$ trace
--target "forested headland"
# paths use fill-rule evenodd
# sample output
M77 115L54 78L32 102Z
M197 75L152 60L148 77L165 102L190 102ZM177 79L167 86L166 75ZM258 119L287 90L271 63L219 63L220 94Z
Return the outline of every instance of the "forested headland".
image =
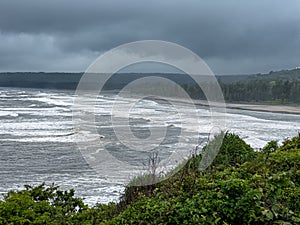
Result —
M300 103L300 69L296 69L292 70L285 70L274 72L272 71L268 74L263 74L249 75L244 77L240 76L236 76L236 80L234 76L219 76L218 78L224 97L225 101L230 102L243 102L277 104ZM191 97L198 99L205 99L203 92L197 85L193 84L184 84L183 86L187 91ZM209 87L210 83L207 83L208 88Z

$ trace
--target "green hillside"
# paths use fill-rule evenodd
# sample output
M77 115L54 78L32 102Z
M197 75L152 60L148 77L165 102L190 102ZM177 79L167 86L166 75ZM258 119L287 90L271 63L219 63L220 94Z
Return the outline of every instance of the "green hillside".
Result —
M295 68L297 69L285 70L275 71L271 71L268 73L264 73L239 75L222 75L217 76L218 80L223 83L232 83L240 81L251 81L259 79L260 80L267 80L271 81L280 80L300 80L300 68Z
M155 185L136 187L127 187L123 196L118 204L111 203L107 205L99 204L94 207L88 207L83 204L82 200L74 197L74 191L60 191L55 186L47 187L43 185L36 187L27 186L25 190L17 192L9 192L0 203L0 224L225 224L300 224L300 137L284 141L283 145L279 146L275 141L269 142L260 152L256 152L235 134L226 133L220 135L203 149L201 153L192 157L179 172L170 178ZM219 152L212 165L204 171L199 171L200 159L207 157L216 144L224 135L224 139ZM143 179L156 175L152 174L143 177Z
M270 73L266 74L261 74L255 76L259 79L265 79L274 80L278 79L285 80L300 80L300 68L296 68L298 69L287 70L275 71L270 71Z
M272 71L267 74L245 75L218 76L220 86L221 86L225 101L230 102L250 103L277 104L288 104L299 105L300 101L300 69L295 69L291 70L283 70L274 72ZM201 89L196 85L182 85L191 97L197 99L205 99L205 96ZM209 84L206 85L209 87Z

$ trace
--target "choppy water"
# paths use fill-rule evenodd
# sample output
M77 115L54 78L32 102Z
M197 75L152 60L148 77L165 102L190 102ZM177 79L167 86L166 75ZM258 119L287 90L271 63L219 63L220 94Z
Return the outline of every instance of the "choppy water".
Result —
M117 201L124 186L123 182L108 173L102 174L97 173L89 165L82 156L74 140L84 139L84 135L77 133L73 126L72 115L72 109L74 97L73 93L69 91L26 89L0 88L0 192L4 193L11 189L20 189L25 184L40 184L41 182L54 183L66 189L74 188L78 196L84 197L86 203ZM300 115L244 111L246 110L227 109L227 129L240 135L248 143L255 148L262 148L269 140L277 140L281 141L285 138L295 136L300 129ZM141 137L148 135L147 127L155 125L167 127L169 135L160 147L163 156L167 156L176 148L191 148L188 138L179 146L175 137L179 134L180 118L170 104L156 102L144 99L137 104L136 108L132 111L133 119L131 120L132 132ZM110 122L111 115L110 106L116 101L113 94L108 93L103 96L99 96L96 111L98 131L102 138L106 149L116 158L135 164L143 163L146 155L142 152L126 150L113 134L112 126ZM208 119L210 115L208 108L199 106L197 109L200 115L200 129L194 126L196 118L184 118L189 125L186 130L192 137L200 133L200 140L206 140L211 128ZM126 105L129 100L125 98L120 98L118 104ZM131 171L127 171L129 177Z

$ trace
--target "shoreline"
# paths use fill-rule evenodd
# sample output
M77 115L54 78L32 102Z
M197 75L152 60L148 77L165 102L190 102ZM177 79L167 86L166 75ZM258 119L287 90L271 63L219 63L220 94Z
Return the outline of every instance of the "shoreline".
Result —
M300 115L300 105L298 106L277 105L258 104L238 103L230 103L225 102L225 104L226 108L231 109L235 109L252 111L263 112L278 113L293 114ZM204 106L206 106L221 107L219 103L213 103L209 105L207 101L203 100L198 100L192 99L195 105ZM176 102L181 103L185 103L190 104L191 102L185 99L175 98L170 98L162 97L162 99ZM159 98L154 97L150 99L152 99L157 101L162 100Z
M299 107L295 106L277 105L272 105L260 104L262 105L250 104L232 103L226 103L226 107L232 109L238 109L243 110L254 111L265 112L278 113L295 114L300 115L300 105Z
M267 112L274 113L278 113L295 114L300 115L300 106L296 106L278 105L256 104L246 103L235 103L225 102L226 108L233 109L246 110L250 111ZM201 100L193 100L196 105L208 106L210 105L206 102L208 101ZM218 103L212 103L212 106L218 107Z

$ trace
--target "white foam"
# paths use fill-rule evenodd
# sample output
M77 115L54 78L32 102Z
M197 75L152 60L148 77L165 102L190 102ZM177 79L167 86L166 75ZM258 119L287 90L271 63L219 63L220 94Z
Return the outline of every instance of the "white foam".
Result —
M62 143L72 143L74 142L74 138L71 136L68 136L64 137L36 137L24 138L24 137L16 139L0 139L3 141L11 141L27 143L43 143L47 142Z
M68 101L64 101L57 99L53 99L49 97L39 97L37 98L28 98L25 100L37 101L46 103L50 105L63 106L69 106L73 105L73 102Z
M19 115L19 114L14 112L0 111L0 117L8 117L6 116L13 117L18 117Z
M8 89L4 91L0 90L1 96L8 101L13 99L22 101L22 105L15 105L1 109L0 114L1 119L0 130L0 134L11 135L8 139L0 135L1 144L7 141L29 142L39 142L42 146L45 142L62 143L71 143L77 141L88 147L99 143L100 135L92 133L88 131L73 129L72 114L71 108L74 100L74 96L67 93L61 93L54 91L39 91L33 90L20 93ZM211 132L213 125L212 118L217 126L223 115L217 112L213 113L213 119L209 108L198 108L197 111L199 118L195 116L193 107L177 104L173 106L169 104L164 104L146 99L138 101L123 97L116 98L116 95L98 96L95 107L89 108L80 107L76 109L75 115L79 115L85 113L96 113L96 115L111 115L119 117L128 117L121 111L112 112L113 104L119 104L126 110L130 102L136 101L136 103L130 112L130 116L134 119L143 119L147 121L147 124L139 123L135 127L141 127L150 128L154 126L159 127L176 126L184 129L189 132L189 136L182 139L182 143L173 144L169 143L164 146L167 151L179 153L185 151L190 152L195 146L192 146L192 140L198 139L199 134ZM22 178L26 183L39 184L43 181L52 181L67 189L75 188L78 196L85 198L85 202L92 205L98 202L106 203L110 201L117 201L124 188L121 184L126 182L135 173L140 171L132 171L126 169L122 170L123 176L110 176L108 173L106 178L101 174L96 175L86 174L82 177L76 174L76 176L57 174L48 174L30 177L24 175ZM239 135L254 148L262 148L269 140L282 140L287 137L295 136L300 128L300 116L295 116L294 121L286 121L262 119L254 116L244 115L244 111L236 109L235 113L227 113L227 129ZM18 188L18 185L12 185L12 183L20 184L20 174L6 179L10 179L10 188ZM106 121L97 121L100 125L96 128L111 128L111 124ZM102 132L101 135L106 136L100 140L104 143L111 143L110 135ZM85 96L82 100L88 103L94 101L90 96ZM49 105L42 104L46 108L39 108L39 101ZM84 126L89 127L94 126L93 122L89 124L84 123ZM179 108L184 115L177 114ZM124 181L120 179L126 176L129 178ZM23 107L27 102L28 100L28 107ZM3 192L3 187L0 187L0 192ZM97 176L102 176L101 179ZM113 143L117 145L120 143Z
M267 143L268 142L255 137L247 137L242 139L253 148L255 149L259 149L266 145Z

